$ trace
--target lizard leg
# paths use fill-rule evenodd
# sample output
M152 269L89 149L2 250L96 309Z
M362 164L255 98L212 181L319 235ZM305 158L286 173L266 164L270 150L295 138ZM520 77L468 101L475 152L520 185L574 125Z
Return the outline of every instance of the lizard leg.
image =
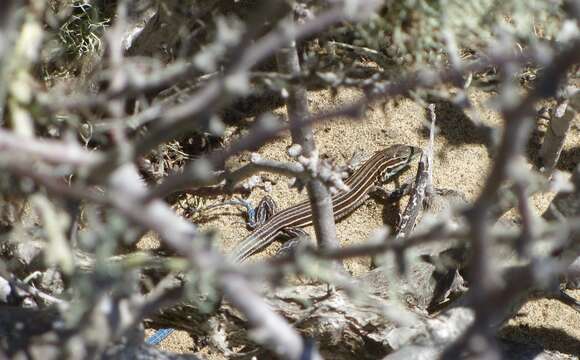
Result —
M345 167L345 169L349 175L352 175L356 169L360 167L369 157L368 154L366 154L361 150L357 148L354 152L351 158L348 162Z
M562 302L570 306L575 310L580 312L580 301L577 300L562 289L559 292L559 294L558 299Z
M263 224L272 216L276 213L277 209L275 201L268 195L265 195L261 200L255 208L251 202L244 199L239 198L232 201L228 202L229 205L238 205L243 206L246 210L246 222L248 227L252 230Z
M310 236L306 231L301 228L297 227L285 227L277 239L278 240L284 243L281 248L277 251L276 257L282 257L289 256L295 252L299 247L304 246L308 246L305 244L311 244L312 242Z
M255 209L253 209L253 213L252 224L249 226L254 228L267 222L277 211L277 206L274 200L268 195L265 195L260 201ZM248 213L248 219L250 216Z
M380 186L375 186L375 188L370 192L370 196L381 201L392 202L396 201L405 196L409 194L413 191L413 184L410 182L408 182L403 184L393 191L389 191L384 188Z

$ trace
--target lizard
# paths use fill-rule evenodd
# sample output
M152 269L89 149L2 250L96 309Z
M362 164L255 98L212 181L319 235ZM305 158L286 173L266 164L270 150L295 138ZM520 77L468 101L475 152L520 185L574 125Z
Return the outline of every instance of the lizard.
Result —
M361 205L378 184L387 182L411 164L412 160L423 152L419 147L397 144L376 152L345 180L348 190L341 190L332 195L332 203L335 220L339 220L349 215ZM233 249L229 257L235 262L241 262L268 246L278 238L283 235L294 237L298 234L303 234L302 228L312 224L312 212L309 201L304 201L274 214L275 205L269 196L260 202L256 213L261 214L253 231Z
M419 147L397 144L376 152L348 177L345 181L349 191L339 191L332 196L333 209L335 220L339 220L349 215L361 205L378 184L387 182L410 165L411 161L423 153ZM306 234L301 228L312 224L312 213L309 201L302 202L279 212L275 213L276 205L268 195L260 203L256 209L252 209L246 202L237 202L232 204L243 205L249 209L250 216L249 226L254 228L253 232L238 244L230 254L230 258L235 262L242 262L256 253L262 250L280 237L284 236L295 239ZM159 343L173 332L174 328L164 328L159 330L145 341L148 345L154 345Z

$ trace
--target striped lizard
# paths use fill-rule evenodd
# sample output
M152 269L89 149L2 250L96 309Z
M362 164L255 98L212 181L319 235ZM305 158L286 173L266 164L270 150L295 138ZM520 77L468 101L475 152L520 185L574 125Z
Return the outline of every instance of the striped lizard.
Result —
M335 220L339 220L349 215L367 199L369 193L380 183L384 183L407 167L414 158L421 154L421 148L405 145L394 145L376 152L346 179L345 183L348 187L349 191L339 191L332 196L332 203ZM271 215L261 224L255 228L253 232L235 247L231 253L230 258L235 262L242 262L251 256L265 248L280 236L288 233L293 234L304 232L295 230L312 224L312 212L309 200L298 204Z

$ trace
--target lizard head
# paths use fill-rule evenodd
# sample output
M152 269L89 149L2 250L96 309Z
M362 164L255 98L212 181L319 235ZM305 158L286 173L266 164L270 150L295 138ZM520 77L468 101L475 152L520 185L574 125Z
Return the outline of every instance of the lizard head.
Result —
M410 163L422 153L422 149L417 147L407 145L397 144L382 150L382 155L385 160L385 168L382 173L382 179L387 180L398 173L405 168L410 165Z

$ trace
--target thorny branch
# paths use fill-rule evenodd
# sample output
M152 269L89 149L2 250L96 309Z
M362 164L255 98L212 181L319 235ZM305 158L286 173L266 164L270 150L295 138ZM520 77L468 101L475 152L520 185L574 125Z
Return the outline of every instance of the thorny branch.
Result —
M339 246L337 237L330 190L320 179L315 178L307 182L306 187L308 192L318 246L324 248L335 248ZM305 167L311 169L315 172L320 172L322 165L320 161L314 140L314 134L311 126L293 127L290 131L293 143L300 146L301 154L308 162ZM306 88L301 84L289 86L286 102L289 124L300 123L309 116L307 93ZM294 74L300 73L299 58L295 40L279 51L277 55L278 68L281 73Z

